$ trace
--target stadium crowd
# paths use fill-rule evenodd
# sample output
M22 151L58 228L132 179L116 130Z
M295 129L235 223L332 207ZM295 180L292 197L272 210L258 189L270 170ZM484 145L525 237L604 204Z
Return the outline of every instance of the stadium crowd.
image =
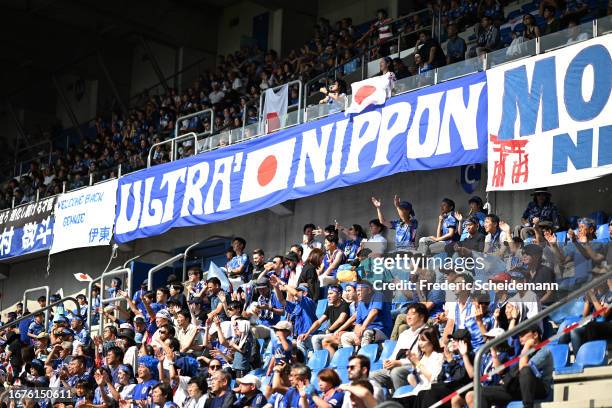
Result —
M579 218L563 237L557 231L567 223L546 189L536 190L519 223L511 223L483 210L483 201L475 195L463 206L468 210L462 213L451 199L441 199L436 235L419 236L416 208L396 196L393 200L396 214L384 214L381 199L371 198L373 217L365 228L358 223L345 227L336 223L323 228L306 223L302 236L287 244L286 254L269 256L260 248L250 249L242 237L233 238L224 267L202 271L201 262L190 265L185 283L172 274L165 284L149 292L147 280L129 294L118 277L104 290L103 299L117 299L101 306L100 288L94 287L91 321L103 329L100 336L87 326L88 298L78 295L78 307L55 306L46 327L43 312L28 313L21 304L6 316L5 324L25 316L16 326L0 329L0 387L9 392L19 387L58 387L66 392L63 399L24 399L25 407L184 407L188 408L249 407L358 407L393 406L428 407L474 378L474 352L490 338L496 338L541 311L561 296L594 278L612 264L612 222L607 220L599 227L593 218ZM551 398L554 361L549 347L542 347L484 382L484 406L503 406L513 400L522 400L525 407L533 407L534 401ZM552 316L489 350L481 364L484 375L548 338L555 330ZM584 344L599 339L612 340L612 309L607 309L600 321L593 321L558 340L570 345L574 356ZM582 316L612 305L612 279L585 295ZM472 406L472 392L455 396L446 406ZM476 281L516 285L494 291L476 290ZM410 264L380 262L400 254ZM41 296L37 303L45 307L47 299ZM414 283L413 287L391 285Z
M90 175L95 182L117 176L119 165L123 174L145 167L150 148L154 144L173 137L175 124L181 134L190 131L205 132L213 126L215 133L257 123L259 96L267 89L295 80L307 81L326 73L339 79L340 94L348 92L344 79L361 68L361 59L373 60L382 56L381 73L392 71L397 80L415 75L430 75L432 69L506 47L508 53L520 53L522 42L568 27L577 27L581 20L600 16L598 5L583 1L544 0L530 13L525 14L522 23L514 25L510 35L500 28L511 16L503 16L504 3L496 0L445 0L440 2L421 2L426 11L392 20L384 10L379 10L374 21L355 26L350 18L344 18L334 24L321 17L315 26L312 40L281 58L273 49L265 52L255 47L245 47L235 53L221 56L214 70L204 71L194 83L183 92L173 89L162 95L143 95L138 107L126 114L114 113L107 117L99 117L94 124L95 136L82 138L79 143L64 150L56 148L50 157L32 161L26 174L6 182L0 195L0 209L6 208L81 187L89 183ZM322 82L312 83L315 92L323 85L323 103L335 103L339 89L327 85L331 80L323 75ZM416 51L407 59L386 57L397 48L396 37L401 34L402 48L416 46ZM154 164L169 161L169 149L166 145L155 148L151 157ZM176 118L205 110L214 109L214 125L208 115L195 116L176 125ZM190 140L182 144L177 153L179 157L193 155L196 148ZM475 28L475 42L470 46L457 33ZM440 38L431 37L432 15L440 17ZM567 42L586 39L586 35L575 28ZM289 91L289 106L297 104L298 90L293 86ZM220 138L213 147L228 145L228 140Z

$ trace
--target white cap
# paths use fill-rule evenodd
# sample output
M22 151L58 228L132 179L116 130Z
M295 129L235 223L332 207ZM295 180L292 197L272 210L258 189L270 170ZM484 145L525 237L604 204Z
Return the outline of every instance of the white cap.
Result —
M254 385L258 390L261 386L261 381L255 375L251 374L248 374L244 376L235 380L239 384L250 384Z
M505 333L504 329L498 327L490 330L486 333L483 335L486 337L494 338L504 334Z

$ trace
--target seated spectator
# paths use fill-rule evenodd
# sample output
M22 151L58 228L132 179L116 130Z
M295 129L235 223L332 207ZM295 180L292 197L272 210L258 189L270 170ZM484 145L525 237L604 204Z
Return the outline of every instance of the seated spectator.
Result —
M260 390L261 386L261 381L254 374L248 374L236 379L238 387L232 391L242 396L234 403L234 407L243 407L260 408L264 407L267 402L266 398Z
M568 38L566 45L568 45L579 42L589 39L589 35L585 32L581 32L581 28L578 21L573 18L569 20L567 28Z
M418 355L419 349L419 340L421 333L427 329L426 323L429 315L427 308L421 303L413 303L408 308L406 315L406 321L409 327L400 334L393 351L388 359L383 361L383 369L376 371L371 374L372 381L377 382L380 386L395 390L409 383L408 375L416 368L412 360L412 355ZM438 340L438 335L436 330L436 343Z
M559 212L556 205L551 202L551 194L545 187L534 191L532 194L534 200L529 203L522 216L521 221L525 227L533 227L534 223L534 219L536 219L540 222L549 220L556 229L559 225ZM516 231L517 235L520 231Z
M416 70L416 74L419 75L425 75L429 72L433 70L433 67L425 61L421 55L422 54L416 53L414 55L414 59Z
M371 362L368 357L359 354L354 356L349 360L348 369L348 377L352 384L362 381L367 382L371 388L369 391L374 399L379 403L385 400L385 392L377 383L370 379L370 372ZM348 390L345 394L342 408L347 408L351 407L351 400L353 393L349 388L347 389L346 385L342 385L340 389L344 389Z
M391 317L390 302L384 301L383 296L381 292L375 292L371 283L367 281L361 281L357 286L357 293L358 301L355 314L338 330L342 331L349 327L354 323L356 328L351 332L346 332L340 336L343 347L354 346L364 346L371 343L380 343L387 339L392 327L392 321Z
M419 240L419 246L418 251L428 256L444 252L446 245L457 240L458 239L457 228L458 222L454 215L455 208L455 204L453 200L446 198L444 198L440 206L440 215L438 218L438 224L435 236L424 237Z
M209 396L204 405L204 408L230 407L234 404L236 399L234 394L229 389L229 387L232 377L231 373L223 369L218 371L217 371L212 375Z
M526 14L523 18L524 29L523 36L526 41L541 37L540 36L540 29L536 24L534 16L531 14Z
M259 295L256 301L253 301L243 314L246 317L254 318L256 324L252 328L255 339L266 339L270 338L273 327L279 321L281 316L285 313L284 306L277 297L276 293L270 289L270 281L268 277L264 275L257 280L255 285L255 289Z
M446 58L440 45L436 40L432 38L429 31L421 31L415 47L425 64L434 68L438 68L444 66L446 63Z
M499 49L501 45L501 41L499 29L493 25L493 21L491 17L485 16L481 18L481 22L477 29L477 45L470 50L470 57L475 57Z
M320 90L320 92L327 96L319 101L319 104L325 104L332 105L332 108L336 110L344 110L346 103L346 99L347 87L345 82L341 79L337 79L330 85L329 90L323 86Z
M394 58L393 60L393 64L396 80L399 80L407 77L411 75L411 74L408 68L403 62L400 58Z
M565 10L562 13L562 20L569 21L567 20L573 19L578 20L584 16L588 13L588 3L582 0L570 0L566 2Z
M517 289L516 294L509 299L505 309L509 323L508 330L510 330L520 323L535 316L541 309L540 303L538 297L533 291L522 288L523 289ZM513 283L518 284L524 283L526 279L525 275L522 272L514 271L509 273Z
M556 282L554 273L552 269L542 264L542 260L543 250L541 246L534 244L524 246L523 251L523 264L525 268L526 281L537 284L551 284ZM545 306L553 303L556 299L555 291L548 289L550 290L535 291L536 294L541 304Z
M477 299L472 296L469 286L475 280L469 275L460 274L454 279L453 283L458 286L455 292L456 301L452 302L447 301L445 308L445 312L447 319L446 325L442 337L442 342L446 344L452 333L463 329L467 330L470 335L470 343L475 350L484 343L483 333L493 327L485 327L486 330L483 331L477 317L482 308L480 306Z
M464 221L463 222L463 228L465 235L462 232L462 239L458 242L448 244L445 248L446 253L452 256L453 253L456 252L461 255L468 252L460 250L460 247L470 251L483 252L485 243L485 235L480 232L480 224L478 218L471 216ZM456 213L456 217L459 221L459 225L461 225L462 216Z
M373 196L371 200L375 208L376 208L379 222L387 228L395 230L395 237L394 241L396 249L401 250L414 249L415 245L416 231L418 227L418 221L416 220L414 211L411 204L406 201L401 201L397 194L394 198L394 204L399 216L399 220L387 221L384 216L381 209L381 201Z
M323 267L319 275L319 279L322 287L337 284L336 274L338 267L346 261L346 258L343 251L338 248L338 239L337 235L333 234L327 236L325 239L325 255L323 259Z
M514 400L521 400L526 407L533 407L535 399L546 399L552 391L553 357L549 347L541 347L535 354L529 355L525 353L538 345L542 340L542 331L536 324L521 332L519 336L522 348L521 353L526 355L520 358L519 363L509 368L504 375L504 385L485 386L482 390L482 399L485 407L507 404ZM468 403L471 407L471 402L469 398Z
M551 34L559 31L560 27L560 23L556 16L556 10L554 6L550 5L545 5L543 8L543 15L545 22L545 27L542 34L545 35Z
M341 380L336 371L330 368L325 368L317 374L318 381L318 385L321 391L321 396L312 393L312 400L317 407L321 406L333 408L338 408L342 407L345 394L338 388L341 384Z
M447 26L448 34L447 46L446 59L446 64L450 64L465 60L465 56L467 49L467 47L464 39L458 36L457 24L452 23Z

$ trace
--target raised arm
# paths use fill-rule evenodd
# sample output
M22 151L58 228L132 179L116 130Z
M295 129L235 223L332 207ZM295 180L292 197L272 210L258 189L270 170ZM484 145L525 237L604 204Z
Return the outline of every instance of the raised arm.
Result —
M381 201L378 199L374 197L371 198L372 203L376 209L377 211L377 215L379 222L388 228L391 228L391 223L385 219L381 209Z

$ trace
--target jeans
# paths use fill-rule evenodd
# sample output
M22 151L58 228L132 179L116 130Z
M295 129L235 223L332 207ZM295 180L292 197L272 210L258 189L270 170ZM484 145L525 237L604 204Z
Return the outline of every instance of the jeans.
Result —
M503 385L489 386L482 387L482 407L487 408L493 405L504 405L514 400L522 400L524 408L533 408L535 399L545 399L548 395L550 391L548 386L535 376L529 366L522 368L519 372L519 376L520 392L512 394L507 391Z
M447 244L443 241L434 241L428 237L421 237L419 241L418 251L422 253L427 255L436 254L444 252Z
M377 329L368 329L363 332L361 339L360 347L373 343L381 343L388 338L381 330ZM353 332L344 332L341 337L341 343L343 347L355 346L357 338L356 334Z
M370 374L370 379L378 383L382 387L391 389L395 390L403 386L408 384L408 376L411 371L411 365L404 365L399 367L395 367L390 370L385 369L377 370Z

